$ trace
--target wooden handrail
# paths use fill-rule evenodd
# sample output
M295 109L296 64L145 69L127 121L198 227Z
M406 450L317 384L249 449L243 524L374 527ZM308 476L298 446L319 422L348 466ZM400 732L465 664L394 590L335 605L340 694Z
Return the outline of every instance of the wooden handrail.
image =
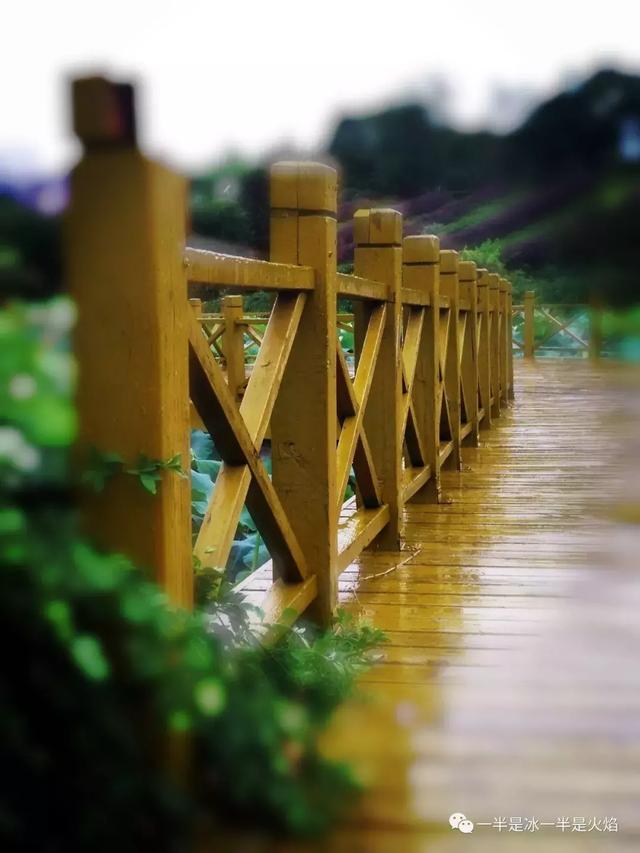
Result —
M388 286L384 283L363 278L358 276L339 273L337 275L337 292L340 297L349 297L366 300L379 301L386 301L388 297Z
M204 285L219 287L230 287L251 290L279 291L286 290L314 290L314 270L308 267L277 263L254 259L236 257L187 247L184 252L184 263L187 280L192 286Z
M99 112L109 100L110 82L92 79L76 85L100 90L105 97L78 97L75 122L86 151L73 176L67 245L70 285L80 310L75 348L80 362L79 451L94 446L133 461L141 451L155 459L178 455L189 465L188 426L191 400L191 422L211 433L223 464L193 550L188 482L169 476L154 499L127 481L113 484L87 504L87 521L103 545L119 549L148 566L176 603L189 608L192 598L192 551L203 565L225 566L245 503L272 556L273 583L264 602L267 618L289 619L306 608L321 622L329 622L337 605L337 577L363 549L398 549L404 503L441 501L441 467L462 470L466 446L473 446L513 397L511 285L440 246L437 236L403 236L403 215L390 209L357 210L354 219L354 275L337 272L337 174L331 167L311 163L278 163L271 171L270 261L260 261L185 247L185 181L141 155L130 136L112 140L113 122ZM241 293L254 288L275 293L273 308L267 313L247 313ZM242 292L222 295L220 312L203 312L201 297L229 288ZM344 353L337 334L353 328L354 353ZM354 314L337 313L339 297L351 299ZM269 441L273 476L268 475L262 458ZM355 494L345 501L346 485L355 478Z

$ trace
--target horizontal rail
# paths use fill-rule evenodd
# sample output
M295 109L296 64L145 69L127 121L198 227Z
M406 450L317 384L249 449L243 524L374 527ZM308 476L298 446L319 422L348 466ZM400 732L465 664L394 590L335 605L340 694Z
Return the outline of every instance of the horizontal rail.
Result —
M407 305L427 307L431 305L431 294L428 292L415 289L408 287L402 287L401 296L403 304Z
M315 276L313 268L231 256L200 249L187 248L184 253L184 263L189 284L222 287L231 287L252 290L279 291L288 290L309 291L314 289Z
M365 300L380 301L387 301L389 293L388 288L386 284L357 276L343 273L337 273L337 290L338 296Z

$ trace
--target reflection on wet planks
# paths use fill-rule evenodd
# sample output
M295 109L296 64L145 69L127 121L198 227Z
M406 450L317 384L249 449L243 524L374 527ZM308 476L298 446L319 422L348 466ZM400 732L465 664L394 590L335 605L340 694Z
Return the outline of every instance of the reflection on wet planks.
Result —
M341 601L386 630L390 641L379 664L362 680L363 698L342 709L326 736L325 750L353 760L370 787L348 823L316 849L343 851L456 851L468 843L477 851L512 850L576 851L640 849L640 622L640 579L637 562L640 528L619 522L629 516L623 507L637 500L638 452L631 452L640 396L635 374L566 360L518 364L516 403L481 439L481 448L465 450L466 471L445 474L444 491L454 502L438 506L410 505L405 510L402 552L364 555L341 575ZM617 817L619 832L580 833L547 827L527 835L476 826L472 843L448 827L448 815L461 811L476 822L492 822L495 816L530 816L551 823L559 817Z

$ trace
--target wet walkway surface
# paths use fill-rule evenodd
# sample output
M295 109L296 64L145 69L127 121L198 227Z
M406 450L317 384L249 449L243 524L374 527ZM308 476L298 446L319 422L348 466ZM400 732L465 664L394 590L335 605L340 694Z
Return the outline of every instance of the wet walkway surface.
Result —
M480 449L465 449L466 471L444 474L444 492L453 502L439 506L409 505L405 511L402 552L364 555L341 576L342 602L388 632L389 643L381 660L361 682L361 698L341 710L326 737L327 752L353 762L370 787L347 823L317 849L341 851L474 851L515 850L574 851L640 850L640 439L640 388L636 371L567 360L517 364L515 404L482 436ZM451 813L463 813L475 826L465 834L448 826Z

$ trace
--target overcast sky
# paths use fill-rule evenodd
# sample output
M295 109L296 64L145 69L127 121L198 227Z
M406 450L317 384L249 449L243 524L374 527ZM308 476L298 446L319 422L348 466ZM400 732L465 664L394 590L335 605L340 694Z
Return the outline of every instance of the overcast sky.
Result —
M408 91L428 101L438 92L451 119L460 127L491 126L506 130L520 119L527 106L596 66L611 65L640 72L640 4L634 1L540 0L518 4L512 0L392 0L325 0L311 3L300 0L106 0L13 0L4 7L0 56L1 90L0 167L56 170L68 167L78 153L68 129L66 77L76 73L107 72L120 79L137 79L141 84L140 111L141 141L146 150L184 169L199 169L232 149L251 156L286 143L309 149L325 139L341 112L368 111Z

